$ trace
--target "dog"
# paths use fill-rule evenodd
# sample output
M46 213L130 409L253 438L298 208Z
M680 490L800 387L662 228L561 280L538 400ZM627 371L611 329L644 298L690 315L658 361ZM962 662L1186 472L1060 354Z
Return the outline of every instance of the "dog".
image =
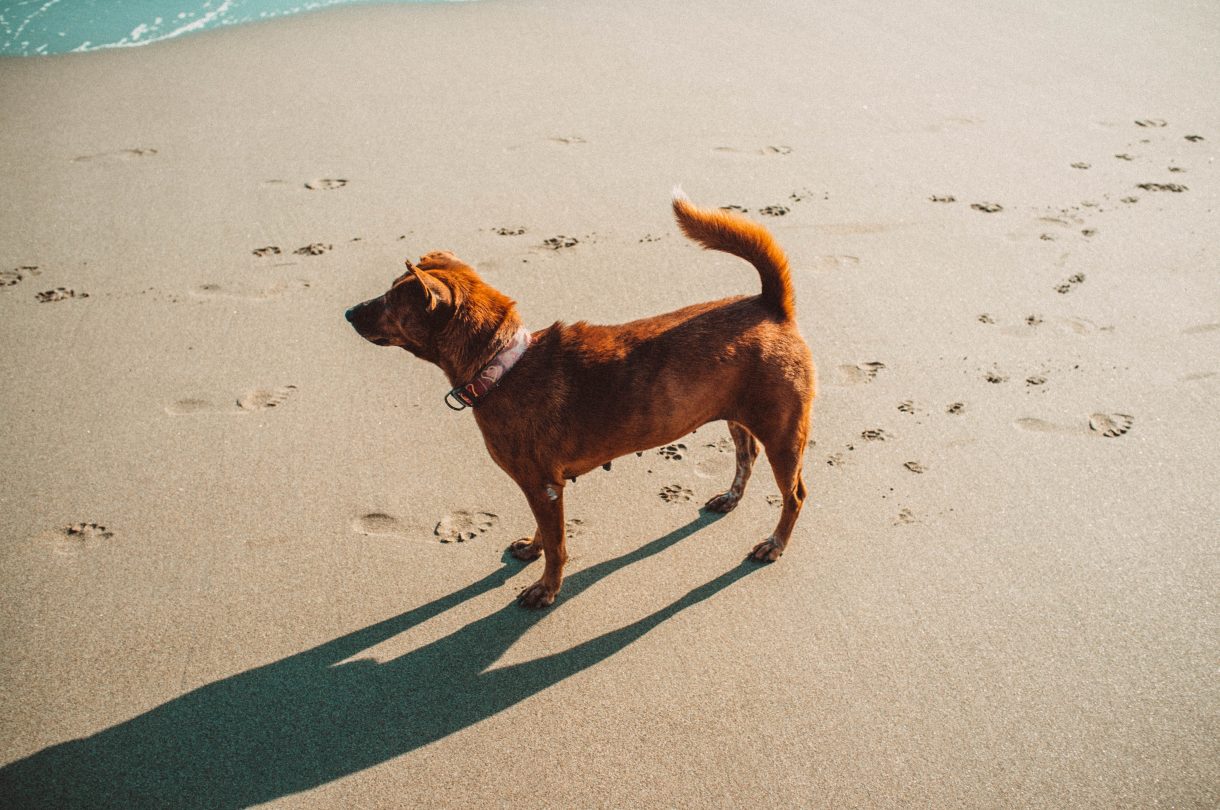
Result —
M454 387L443 399L453 409L471 408L490 455L522 490L538 525L533 536L512 543L511 554L527 562L545 555L542 577L518 595L521 606L537 609L552 604L561 588L566 551L563 499L564 483L622 456L671 443L706 423L726 419L736 450L736 473L729 489L706 502L706 510L730 512L742 497L761 445L765 450L783 499L778 526L748 554L758 562L778 560L787 546L807 493L801 471L815 393L815 372L811 353L796 324L794 292L786 256L766 228L728 210L698 208L676 188L671 206L682 233L704 248L728 253L749 261L759 273L762 293L695 304L676 311L613 326L558 322L532 334L523 326L514 301L484 282L475 271L448 252L429 252L397 278L386 293L346 310L346 318L363 338L376 345L399 347L441 368Z

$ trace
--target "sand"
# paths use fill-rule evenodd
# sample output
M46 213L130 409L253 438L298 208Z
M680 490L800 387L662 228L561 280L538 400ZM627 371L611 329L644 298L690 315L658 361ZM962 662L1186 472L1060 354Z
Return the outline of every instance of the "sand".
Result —
M1220 346L1218 192L1220 11L1208 3L923 3L861 9L822 3L489 2L341 9L119 51L0 62L0 375L0 589L0 803L6 806L405 807L1215 806L1220 800L1217 639ZM533 531L525 501L487 456L470 414L446 410L442 373L404 353L364 344L341 318L345 307L381 292L408 256L450 248L516 301L533 329L560 319L614 322L757 288L757 275L739 260L700 252L678 235L667 208L672 183L703 204L740 206L773 229L795 266L800 321L820 368L806 480L811 493L787 554L772 566L742 563L779 515L765 462L735 513L716 520L697 509L733 477L725 425L707 425L672 448L626 458L567 487L571 558L564 592L549 611L525 613L513 598L538 572L503 555L509 542Z

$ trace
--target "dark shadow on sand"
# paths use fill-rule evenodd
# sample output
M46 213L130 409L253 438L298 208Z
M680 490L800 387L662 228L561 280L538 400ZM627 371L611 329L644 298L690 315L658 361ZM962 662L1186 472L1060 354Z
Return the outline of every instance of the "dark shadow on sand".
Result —
M718 593L758 567L747 560L643 619L555 654L513 666L485 671L543 615L511 604L442 638L382 664L369 660L337 664L481 594L502 586L520 567L514 561L457 592L282 660L206 685L87 738L52 746L0 769L0 807L193 807L226 808L244 807L316 787L419 748L486 719L579 672L605 660L677 613ZM706 514L630 553L574 573L566 580L557 606L621 568L660 552L712 523L720 515Z

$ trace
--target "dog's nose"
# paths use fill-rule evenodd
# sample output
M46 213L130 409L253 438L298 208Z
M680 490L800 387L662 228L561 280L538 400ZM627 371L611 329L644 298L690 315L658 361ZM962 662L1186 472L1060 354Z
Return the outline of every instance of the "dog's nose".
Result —
M345 318L349 323L353 323L356 309L356 307L353 307L346 310L345 314Z

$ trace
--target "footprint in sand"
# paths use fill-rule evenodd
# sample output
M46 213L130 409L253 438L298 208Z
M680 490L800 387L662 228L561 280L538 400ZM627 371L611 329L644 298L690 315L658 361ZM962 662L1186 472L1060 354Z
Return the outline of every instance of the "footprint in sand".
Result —
M713 148L713 152L750 156L781 156L791 154L793 150L792 147L784 145L770 145L760 148L744 148L728 146L718 146Z
M1078 434L1083 433L1081 429L1052 422L1038 418L1032 417L1022 417L1014 421L1014 425L1022 430L1041 433L1049 433Z
M283 254L281 250L278 246L266 246L264 247L257 248L252 251L253 255L260 257L279 255Z
M584 534L584 524L582 520L578 518L575 518L565 521L565 538L570 539L578 537Z
M516 236L526 234L526 228L522 226L515 226L513 227L500 227L493 229L493 233L503 236Z
M353 530L359 533L371 536L405 536L406 529L403 523L397 518L386 513L372 512L356 517L351 524Z
M347 186L348 180L344 179L330 178L320 178L308 181L304 184L306 189L313 190L335 190Z
M72 158L72 162L113 161L124 161L157 155L158 150L154 148L130 148Z
M1114 326L1099 326L1094 322L1084 318L1061 316L1050 316L1048 319L1036 314L1027 316L1023 320L1023 326L1014 325L1001 328L1001 332L1006 335L1027 337L1033 334L1032 330L1044 325L1048 325L1058 331L1083 336L1094 335L1100 333L1110 333L1114 331ZM1074 282L1065 282L1068 292L1073 288Z
M1009 377L996 369L987 371L983 375L983 379L989 383L994 384L1001 384L1008 381Z
M78 539L82 541L99 540L109 540L115 535L103 525L93 522L81 522L65 527L64 532L65 536Z
M673 484L663 487L659 494L662 500L671 503L690 502L693 497L693 492L689 489L681 485Z
M860 265L860 258L850 255L823 255L814 257L811 261L811 265L812 269L820 271L829 271L854 269Z
M573 247L579 243L578 239L574 237L570 237L563 235L549 238L544 240L542 244L545 247L552 250L558 250Z
M1121 436L1130 431L1134 423L1134 416L1118 413L1095 413L1090 416L1089 429L1104 437L1113 438Z
M789 196L790 200L795 203L802 203L816 196L817 192L812 191L807 188L801 190L792 192ZM829 200L829 192L821 192L823 202Z
M1110 438L1120 437L1132 429L1134 422L1134 416L1120 413L1099 413L1091 414L1086 425L1082 423L1071 425L1067 425L1032 417L1025 417L1015 420L1014 424L1017 428L1031 432L1084 436L1092 435Z
M955 197L951 195L933 195L929 197L930 201L938 203L951 203L956 201Z
M788 207L781 205L770 205L759 209L759 214L767 216L779 217L787 215L791 211Z
M904 400L898 404L897 408L899 412L914 415L916 412L916 403L912 400Z
M1180 193L1190 190L1186 186L1175 183L1165 183L1150 182L1139 184L1137 187L1143 190L1154 192L1161 192Z
M1074 287L1084 282L1086 277L1084 273L1076 273L1071 276L1064 282L1054 287L1055 291L1061 294L1066 294L1072 291Z
M954 402L946 407L946 413L950 415L959 415L963 413L966 407L964 402Z
M1141 119L1134 122L1137 126L1144 128L1163 128L1167 126L1167 122L1162 119Z
M195 398L185 398L177 401L165 406L166 412L171 415L185 415L208 412L217 410L217 407L211 402L203 399Z
M841 467L846 465L848 461L848 457L843 452L836 452L827 456L826 461L826 465L834 467Z
M493 513L478 511L474 512L459 510L444 516L437 524L434 530L434 535L438 537L442 543L463 542L473 539L487 532L498 523L499 517Z
M285 402L297 386L289 384L275 389L256 389L246 393L237 399L237 406L246 411L258 411L277 407Z
M580 136L572 135L566 136L552 136L547 138L548 141L563 145L576 145L588 143L586 139Z
M87 550L110 540L114 537L114 533L104 525L94 522L78 522L54 531L40 535L48 540L54 552L58 555L66 557L74 557Z
M1082 336L1092 335L1100 332L1113 332L1113 326L1100 327L1093 321L1083 318L1063 316L1054 318L1053 323L1058 329Z
M291 282L279 282L263 288L234 287L213 283L206 283L190 289L190 293L193 297L207 299L238 299L252 301L262 301L272 299L293 289L310 288L310 282L298 281Z
M72 289L62 287L58 287L54 289L37 293L35 297L39 302L43 303L58 302L70 299L79 298L89 298L89 293L79 293Z
M897 526L902 525L908 525L916 523L918 520L913 512L908 508L902 508L895 519L893 525Z
M886 441L894 439L894 435L878 427L873 429L867 429L861 432L861 437L867 441Z
M843 379L843 384L848 385L865 384L873 381L881 370L885 369L885 364L879 361L870 361L852 365L840 365L838 369Z
M715 455L703 459L695 464L694 471L699 478L719 480L731 474L733 460L718 451ZM734 450L730 441L729 453Z
M920 474L924 473L926 469L919 461L906 461L903 465L907 470L913 473Z
M970 204L972 209L987 213L994 213L1002 211L1003 209L1002 205L992 202Z
M0 288L15 286L25 278L41 275L41 271L38 266L20 266L10 270L0 270Z
M333 245L319 242L309 244L301 247L293 251L294 255L302 255L315 256L323 254L333 250Z
M271 389L255 389L244 394L235 401L236 407L232 405L221 405L207 399L192 397L182 398L165 406L166 413L175 416L210 413L240 414L278 407L286 401L293 391L297 390L297 386L291 384Z

